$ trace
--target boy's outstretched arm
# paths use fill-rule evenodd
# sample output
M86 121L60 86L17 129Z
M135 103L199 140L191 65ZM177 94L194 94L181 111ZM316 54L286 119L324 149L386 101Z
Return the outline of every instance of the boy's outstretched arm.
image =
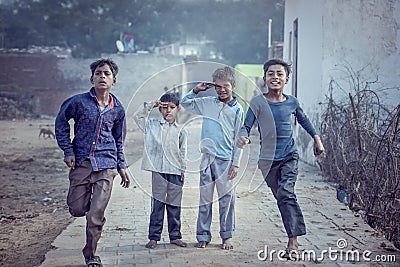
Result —
M228 175L229 179L234 179L238 174L239 166L243 152L237 144L233 144L233 148L232 163L230 167ZM237 116L235 120L234 131L234 139L237 143L240 138L241 129L242 129L244 121L244 114L242 108L241 108L237 110L236 115Z
M249 108L246 114L246 118L245 119L244 124L241 128L239 133L239 137L237 141L237 147L242 148L244 148L244 146L250 143L250 139L249 138L250 132L256 120L256 118L254 114L251 109L252 108Z
M237 142L237 147L242 148L244 148L250 141L248 137L244 136L240 136Z
M186 129L182 128L179 135L179 144L180 162L182 187L184 185L184 181L185 177L184 173L185 173L187 166L187 133Z
M121 177L121 180L120 185L124 188L129 188L130 184L130 179L125 169L119 169L118 172Z
M231 180L233 179L237 176L239 167L237 166L231 165L228 173L228 179Z
M296 109L296 116L299 123L313 139L314 141L314 155L317 156L323 153L324 151L324 147L320 138L310 121L300 106Z
M126 171L125 158L123 151L124 149L124 142L126 131L125 112L121 112L120 117L119 119L114 122L113 131L112 129L112 134L114 138L116 146L117 158L117 170L119 174L121 177L121 183L120 183L124 188L128 188L130 184L130 180L128 175Z
M72 143L70 135L70 127L69 120L73 118L74 108L72 104L73 101L71 97L63 103L57 116L55 122L55 133L57 142L59 147L63 150L64 154L64 161L69 168L74 169L76 161Z
M317 156L323 153L324 151L324 147L320 138L319 135L315 135L313 136L314 142L314 155Z
M75 169L75 165L76 161L75 156L66 156L64 159L64 161L69 168L74 169Z

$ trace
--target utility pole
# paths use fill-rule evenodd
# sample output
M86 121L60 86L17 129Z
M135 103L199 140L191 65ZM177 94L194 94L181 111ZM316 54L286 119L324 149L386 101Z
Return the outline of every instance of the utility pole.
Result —
M272 19L269 19L268 22L268 45L267 43L268 49L267 47L268 54L268 58L270 58L270 54L272 45Z

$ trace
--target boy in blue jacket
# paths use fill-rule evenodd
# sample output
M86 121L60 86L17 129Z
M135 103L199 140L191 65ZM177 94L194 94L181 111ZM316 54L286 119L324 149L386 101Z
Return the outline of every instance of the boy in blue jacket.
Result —
M92 73L90 80L93 85L89 92L72 96L63 103L56 118L55 124L56 138L59 146L64 152L64 161L70 169L69 178L70 184L67 201L71 215L77 217L86 216L86 244L82 252L88 267L102 267L100 257L95 255L98 241L106 220L104 216L111 194L114 177L119 173L121 180L121 185L125 188L129 188L130 180L125 170L125 160L123 152L123 143L125 135L125 112L123 106L115 96L110 93L110 89L116 82L116 76L118 72L118 66L110 59L100 59L89 65ZM71 142L69 122L71 118L74 122L74 137Z

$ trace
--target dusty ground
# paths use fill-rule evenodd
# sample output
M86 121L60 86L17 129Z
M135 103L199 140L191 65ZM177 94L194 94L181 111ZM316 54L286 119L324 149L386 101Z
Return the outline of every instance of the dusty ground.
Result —
M40 127L54 129L53 120L26 120L22 121L0 121L0 266L38 266L44 259L44 255L51 248L51 244L55 237L74 219L69 215L66 203L66 197L68 189L68 169L63 161L63 153L58 147L54 139L48 139L38 138ZM138 131L131 131L127 133L126 148L126 157L129 165L134 162L142 156L142 133ZM116 177L118 184L120 178Z

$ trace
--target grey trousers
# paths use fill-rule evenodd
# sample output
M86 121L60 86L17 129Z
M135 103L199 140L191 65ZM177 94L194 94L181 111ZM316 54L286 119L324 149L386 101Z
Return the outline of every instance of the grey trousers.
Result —
M304 235L306 234L306 229L303 216L294 191L295 184L298 172L298 159L299 157L297 153L292 153L283 160L277 161L259 160L259 167L266 182L270 188L276 200L287 235L289 238Z
M212 207L214 191L214 187L217 188L219 207L220 235L222 239L231 238L233 234L235 226L235 186L234 181L228 179L228 173L231 165L231 161L214 158L207 154L203 154L200 169L200 200L197 223L196 237L199 242L202 241L211 242L211 233L210 229L212 220Z
M84 161L81 165L70 171L69 177L70 185L67 199L67 203L69 207L70 214L76 217L81 217L86 215L86 244L82 251L85 259L89 259L95 256L98 241L100 238L102 230L106 220L104 216L105 210L108 204L111 194L114 178L117 174L116 169L108 169L100 171L92 171L92 167L89 161Z

